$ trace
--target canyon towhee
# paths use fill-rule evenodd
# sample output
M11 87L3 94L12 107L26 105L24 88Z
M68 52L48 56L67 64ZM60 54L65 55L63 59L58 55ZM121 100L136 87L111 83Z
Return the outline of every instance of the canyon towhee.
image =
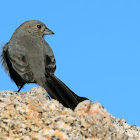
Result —
M54 34L52 31L47 28L45 24L39 21L35 20L31 20L25 22L19 26L13 34L10 40L7 44L3 46L2 51L1 57L2 59L2 64L5 70L18 87L19 88L18 92L26 83L37 83L41 86L47 91L51 98L58 100L61 103L66 107L73 109L77 106L78 103L82 101L87 99L88 98L80 97L77 95L72 91L60 80L54 75L54 73L56 69L56 63L54 55L52 50L49 45L44 39L44 35L50 34Z

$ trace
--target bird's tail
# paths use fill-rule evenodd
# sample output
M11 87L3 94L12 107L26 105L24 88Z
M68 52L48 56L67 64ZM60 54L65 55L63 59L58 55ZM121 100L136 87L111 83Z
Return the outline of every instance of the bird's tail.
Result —
M87 100L87 98L83 97L81 97L77 95L72 91L59 79L55 76L54 75L52 76L47 78L46 83L44 86L45 86L44 88L46 89L51 98L58 100L62 105L63 103L63 106L70 108L74 110L75 108L78 104L79 103L85 100Z

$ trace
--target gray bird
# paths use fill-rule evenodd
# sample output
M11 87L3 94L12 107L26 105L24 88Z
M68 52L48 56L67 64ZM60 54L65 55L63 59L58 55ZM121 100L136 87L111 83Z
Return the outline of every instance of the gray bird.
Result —
M8 72L8 73L11 78L15 83L19 89L18 93L22 87L27 83L37 83L41 86L47 91L51 98L58 100L61 103L66 107L73 109L77 106L78 103L82 101L87 99L88 98L80 97L77 95L72 91L60 80L54 75L54 73L56 69L56 63L54 55L52 50L48 43L43 39L44 35L53 34L54 34L52 31L47 28L45 24L39 21L35 20L31 20L25 22L19 26L13 34L10 40L7 44L3 46L2 50L1 59L2 64L6 72Z

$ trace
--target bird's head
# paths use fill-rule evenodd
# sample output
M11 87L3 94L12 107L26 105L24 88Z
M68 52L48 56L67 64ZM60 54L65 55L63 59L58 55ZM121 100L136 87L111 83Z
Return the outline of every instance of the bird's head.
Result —
M27 21L22 24L21 25L18 29L23 30L28 33L32 34L32 35L41 37L42 38L45 36L43 35L47 35L54 34L51 30L47 28L45 24L37 20L30 20L28 21Z

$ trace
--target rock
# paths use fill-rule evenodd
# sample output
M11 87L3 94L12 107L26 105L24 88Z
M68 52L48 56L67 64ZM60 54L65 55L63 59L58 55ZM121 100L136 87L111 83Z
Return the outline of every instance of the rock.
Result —
M15 139L20 140L24 139L27 140L59 140L104 140L140 140L140 128L136 126L131 126L123 119L116 118L107 112L107 111L101 104L97 102L93 103L88 100L86 100L78 104L74 111L68 108L63 107L58 101L54 100L50 100L46 94L46 91L40 87L36 87L25 93L18 93L11 91L1 91L0 94L0 139L13 140Z

